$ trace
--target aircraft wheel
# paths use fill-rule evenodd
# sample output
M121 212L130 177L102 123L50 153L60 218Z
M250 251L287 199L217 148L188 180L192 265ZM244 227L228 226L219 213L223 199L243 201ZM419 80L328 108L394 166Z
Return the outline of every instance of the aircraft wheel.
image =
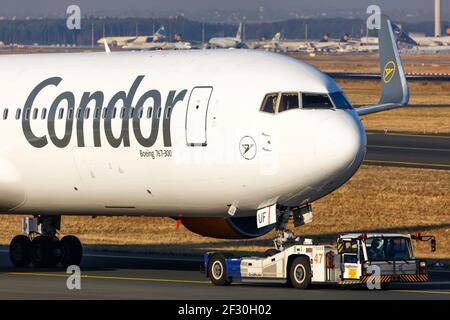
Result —
M11 263L16 267L28 267L31 262L31 246L32 248L31 240L27 236L23 235L16 235L12 240L9 247L9 254Z
M61 260L62 256L62 247L60 242L58 239L48 236L40 235L33 239L31 243L31 261L34 267L40 268L45 267L56 267Z
M63 250L63 255L61 263L65 268L71 265L80 265L82 259L83 251L82 246L80 241L77 237L70 235L65 236L61 239L61 243Z

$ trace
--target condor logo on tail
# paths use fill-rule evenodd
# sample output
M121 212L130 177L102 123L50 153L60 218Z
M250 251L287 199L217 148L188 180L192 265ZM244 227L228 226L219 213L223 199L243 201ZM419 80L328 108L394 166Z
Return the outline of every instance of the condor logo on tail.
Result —
M164 113L161 112L162 104L162 99L160 91L153 89L146 92L140 97L135 105L135 112L132 118L127 116L123 117L120 136L116 137L112 131L112 116L117 103L122 100L125 110L131 110L136 91L145 76L140 75L134 81L128 92L119 91L111 98L106 107L106 116L104 120L104 131L108 144L117 149L121 144L125 147L130 147L130 119L134 135L139 144L145 147L152 147L158 136L160 117L156 116L152 117L151 132L148 137L144 137L141 131L139 113L149 99L153 99L153 104L156 115L163 114L163 139L165 147L172 147L171 139L170 126L172 111L178 102L183 101L187 93L186 89L180 91L172 90L168 93L164 107ZM50 107L47 121L48 137L46 135L38 137L31 131L30 118L24 115L30 114L35 100L39 93L46 87L59 85L63 79L59 77L53 77L43 81L34 88L27 99L23 109L22 126L23 133L30 144L37 148L45 147L50 141L59 148L63 148L69 145L74 128L74 120L76 123L77 147L84 147L84 117L66 117L64 137L60 138L56 136L55 127L55 120L58 107L63 100L67 103L69 114L75 114L75 96L73 92L69 91L64 92L56 97ZM102 115L105 94L101 91L84 92L81 98L78 109L83 114L91 101L95 101L95 109ZM102 147L100 128L101 115L93 118L93 131L94 147Z
M386 84L390 82L393 78L395 74L396 70L396 66L394 61L390 60L392 61L387 62L384 68L383 79L383 80Z

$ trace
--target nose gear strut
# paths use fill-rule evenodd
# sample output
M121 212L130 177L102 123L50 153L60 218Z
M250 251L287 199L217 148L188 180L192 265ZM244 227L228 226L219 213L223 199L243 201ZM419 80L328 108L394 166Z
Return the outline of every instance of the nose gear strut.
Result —
M275 226L276 232L276 236L273 240L274 245L277 250L284 250L285 246L289 246L294 244L300 242L300 237L296 236L293 231L289 230L287 226L290 219L293 219L294 227L297 227L302 225L307 224L312 222L312 208L309 204L304 206L295 208L290 207L281 205L277 205L277 221Z

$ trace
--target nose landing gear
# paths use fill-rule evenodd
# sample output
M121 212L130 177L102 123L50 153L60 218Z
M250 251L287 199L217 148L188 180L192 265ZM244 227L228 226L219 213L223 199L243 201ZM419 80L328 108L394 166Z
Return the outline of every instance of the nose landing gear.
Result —
M71 265L80 265L82 258L82 245L78 238L74 236L65 236L60 240L57 235L60 228L60 216L48 216L42 215L32 218L25 218L22 220L23 234L15 236L10 243L9 254L11 263L16 267L26 267L31 264L35 267L39 268L48 267L56 267L59 263L65 267Z
M300 241L299 237L295 236L294 232L287 229L287 225L290 219L293 219L294 227L297 227L302 225L307 224L312 222L312 208L310 204L297 208L291 208L286 206L278 205L277 208L277 221L275 226L276 232L276 236L273 240L274 245L276 250L280 251L284 250L288 246L296 244Z

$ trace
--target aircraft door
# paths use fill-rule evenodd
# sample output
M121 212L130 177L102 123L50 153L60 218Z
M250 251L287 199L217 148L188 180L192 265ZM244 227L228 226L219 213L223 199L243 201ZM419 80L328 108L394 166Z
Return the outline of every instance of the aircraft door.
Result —
M213 88L211 87L195 87L192 91L189 100L186 116L186 141L188 146L207 146L207 115L209 102Z

